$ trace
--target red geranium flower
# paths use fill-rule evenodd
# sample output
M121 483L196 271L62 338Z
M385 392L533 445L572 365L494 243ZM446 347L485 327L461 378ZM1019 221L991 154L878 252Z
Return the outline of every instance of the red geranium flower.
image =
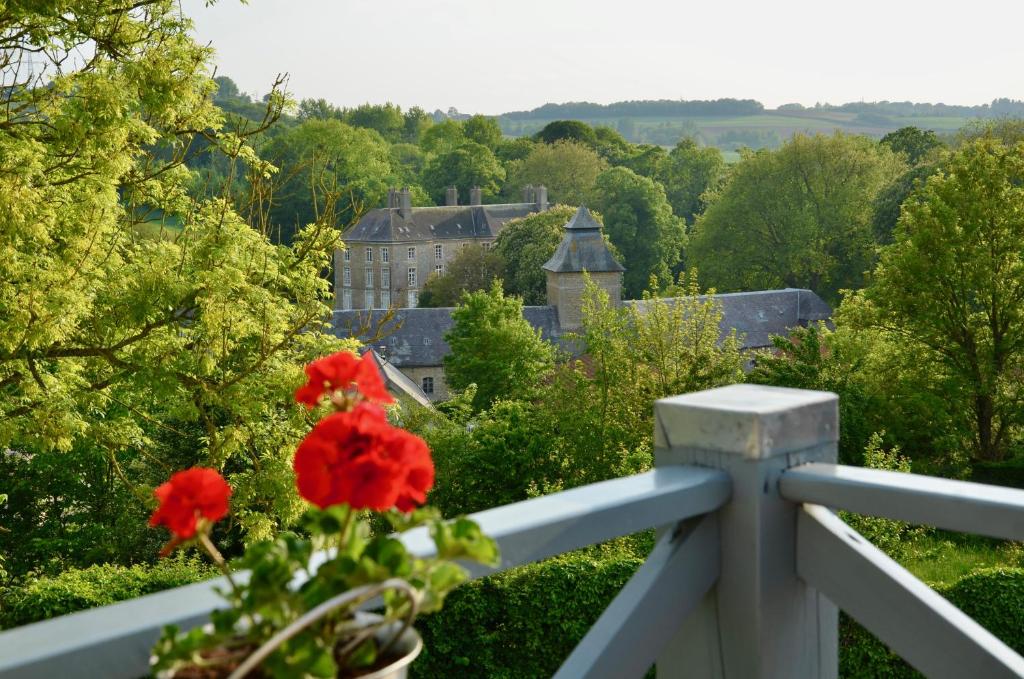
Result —
M421 438L404 430L394 428L390 445L390 452L398 462L402 472L402 477L396 507L403 512L409 512L426 501L426 493L432 488L435 477L435 471L429 449L425 441Z
M309 381L295 392L295 401L305 404L310 408L315 407L323 397L337 391L355 391L365 399L380 403L392 403L394 399L387 391L374 360L369 356L361 358L351 352L343 351L312 362L304 368Z
M228 510L228 499L231 493L231 488L218 472L212 469L196 467L173 474L169 481L156 488L154 492L160 503L150 518L150 526L164 525L179 539L188 539L195 535L198 518L203 518L214 522L224 517Z
M386 448L392 428L388 423L382 408L363 402L350 411L332 413L320 420L298 447L294 461L297 485L300 495L312 503L322 508L346 502L355 509L386 509L394 505L399 493L399 468L397 462L387 455Z

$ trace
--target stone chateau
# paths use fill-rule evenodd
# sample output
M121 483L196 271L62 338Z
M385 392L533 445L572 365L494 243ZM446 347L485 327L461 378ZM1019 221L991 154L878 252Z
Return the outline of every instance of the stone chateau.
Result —
M419 292L429 276L443 273L457 251L473 242L489 247L507 222L548 208L547 188L527 186L523 189L523 203L482 205L480 188L471 188L468 205L460 205L457 187L448 187L445 206L412 207L409 189L389 189L387 207L370 211L342 236L346 249L335 253L335 308L340 310L363 309L414 308L418 306Z
M607 292L613 303L643 306L644 300L621 300L623 266L609 253L601 234L600 227L585 207L581 207L566 225L564 237L552 258L543 265L547 278L547 306L524 306L523 317L546 338L571 351L575 348L563 340L564 333L580 329L584 271ZM450 351L443 337L452 325L451 308L399 308L391 319L397 328L372 347L379 358L405 375L433 402L448 398L442 359ZM791 328L831 318L831 308L812 291L801 289L775 290L714 295L723 312L721 331L725 334L734 328L743 340L743 348L748 350L769 347L771 335L784 335ZM385 309L360 310L336 305L333 319L335 332L342 337L360 334L362 328L374 328L385 319Z

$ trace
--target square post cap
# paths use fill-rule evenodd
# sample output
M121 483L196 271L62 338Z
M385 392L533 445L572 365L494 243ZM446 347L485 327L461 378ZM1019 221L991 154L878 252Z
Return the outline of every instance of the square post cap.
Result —
M743 384L723 387L661 399L655 402L655 445L662 448L688 448L734 454L749 459L765 459L838 441L838 398L835 393L827 392Z

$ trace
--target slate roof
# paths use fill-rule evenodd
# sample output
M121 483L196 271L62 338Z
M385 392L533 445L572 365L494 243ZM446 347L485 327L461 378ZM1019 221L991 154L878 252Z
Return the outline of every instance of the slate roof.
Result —
M832 310L821 298L810 290L787 288L788 289L721 294L712 296L721 306L723 314L720 329L723 335L734 329L743 336L742 349L752 349L770 347L770 335L784 335L791 328L830 319ZM641 308L650 302L644 300L631 300L623 303ZM701 296L702 301L708 296Z
M721 328L723 334L734 328L743 336L742 349L770 347L769 335L785 335L790 328L830 319L831 308L810 290L787 289L714 295L714 299L721 304L723 313ZM408 308L394 310L394 323L387 324L385 332L391 331L396 323L401 325L373 346L374 350L383 354L389 363L397 367L434 367L442 365L442 359L450 350L443 337L452 325L451 308ZM558 343L569 352L576 353L573 344L563 337L554 306L524 306L523 314L533 327L541 329L542 338ZM375 328L385 316L386 310L350 310L333 312L333 328L338 337L349 337L363 327ZM649 302L634 299L623 304L641 307Z
M585 206L580 206L576 213L564 227L565 233L555 253L542 267L545 271L558 272L621 272L626 270L611 254L601 234L601 228Z
M343 235L343 240L349 242L430 241L434 240L496 237L507 222L513 219L524 217L537 211L536 203L519 203L494 205L462 206L414 207L409 210L407 217L403 217L401 208L382 208L371 210Z
M391 393L397 396L404 395L414 400L420 405L433 410L434 406L426 394L416 382L408 377L388 361L383 360L377 352L368 348L363 354L364 358L368 356L372 357L382 374L387 388Z
M395 310L393 318L385 326L387 336L373 345L374 351L384 356L388 362L398 367L432 367L442 365L442 358L451 351L443 338L453 324L451 314L453 308L405 308ZM333 315L333 326L335 334L340 337L349 337L363 328L377 328L388 312L384 310L336 310ZM523 316L536 328L540 328L543 339L560 343L561 335L555 306L528 306L523 308Z

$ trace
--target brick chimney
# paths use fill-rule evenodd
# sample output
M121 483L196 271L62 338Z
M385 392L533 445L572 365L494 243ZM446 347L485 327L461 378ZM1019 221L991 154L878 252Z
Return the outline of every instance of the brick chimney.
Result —
M387 200L386 208L396 208L399 206L398 199L398 192L396 188L392 187L388 189Z
M547 191L546 187L542 185L539 185L534 189L535 193L535 199L536 211L541 212L548 210L548 204Z
M449 186L446 191L445 206L458 206L458 189L454 186Z
M523 187L522 192L522 203L533 203L535 199L534 188L531 184L528 184Z
M478 187L473 187L470 191L470 206L478 206L482 204L482 190Z
M399 197L399 207L400 213L403 218L409 218L411 215L411 195L408 187L403 187L400 192Z

